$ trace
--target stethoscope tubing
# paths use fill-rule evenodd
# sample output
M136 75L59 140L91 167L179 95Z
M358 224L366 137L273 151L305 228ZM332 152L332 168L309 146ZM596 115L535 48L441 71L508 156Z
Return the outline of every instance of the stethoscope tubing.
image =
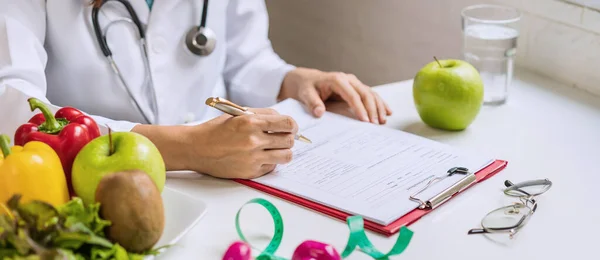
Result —
M128 0L115 0L123 5L127 10L131 19L123 18L111 22L102 29L99 24L98 14L103 5L110 1L105 0L98 6L94 6L92 10L92 18L93 28L100 48L115 73L118 77L130 98L136 107L148 123L153 123L150 118L144 111L124 78L112 56L112 53L108 45L106 37L108 29L114 24L118 22L125 22L135 25L140 38L140 45L142 52L145 72L144 85L147 88L145 94L150 95L152 99L150 107L154 116L154 123L158 124L158 109L157 98L151 73L146 45L145 31L140 20L132 6ZM194 27L190 30L186 36L186 44L190 52L196 55L203 56L210 55L214 49L216 44L216 38L214 34L210 29L206 27L208 8L208 0L203 0L203 6L200 26ZM203 44L198 42L199 38L202 39Z
M145 34L140 21L129 1L123 0L114 0L119 2L125 6L131 18L132 19L123 18L111 22L102 29L100 28L98 14L101 7L108 1L104 1L101 5L92 9L92 21L96 37L103 54L106 58L114 72L118 76L119 80L125 89L128 95L133 102L137 109L142 115L147 123L153 123L153 120L146 114L124 78L118 66L112 57L112 53L107 43L106 36L108 29L114 24L120 22L125 22L136 25L140 40L139 45L141 49L143 57L145 76L143 85L150 91L153 99L151 109L154 115L154 123L158 123L158 110L156 106L157 99L155 93L153 81L150 74L149 61L146 48L146 43Z
M102 1L101 5L92 9L92 21L96 37L102 51L105 57L113 55L108 46L107 41L105 36L101 30L99 23L98 14L100 10L105 3L109 2L109 0L105 0L107 1ZM117 1L124 5L131 18L131 21L136 25L140 38L145 39L145 31L141 28L143 28L140 20L135 11L131 5L128 0L111 0L113 1Z
M210 0L204 0L203 2L203 6L201 19L200 26L202 28L206 28L207 13L208 9L208 1Z

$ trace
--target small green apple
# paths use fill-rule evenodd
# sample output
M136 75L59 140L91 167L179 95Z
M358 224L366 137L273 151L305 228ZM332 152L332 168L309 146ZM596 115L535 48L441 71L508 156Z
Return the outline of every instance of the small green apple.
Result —
M101 180L105 175L117 172L132 170L140 170L148 174L157 186L160 192L162 192L166 178L166 168L162 157L156 146L147 138L140 134L132 132L115 132L113 133L109 131L109 134L98 137L91 141L82 148L74 160L72 170L72 182L76 195L82 199L85 204L94 203L96 190Z
M434 128L446 130L457 131L466 129L474 120L478 114L482 106L484 93L483 82L477 70L472 65L465 61L452 59L446 60L438 60L434 56L435 60L423 67L417 74L414 79L413 86L413 96L416 108L420 117L424 123Z

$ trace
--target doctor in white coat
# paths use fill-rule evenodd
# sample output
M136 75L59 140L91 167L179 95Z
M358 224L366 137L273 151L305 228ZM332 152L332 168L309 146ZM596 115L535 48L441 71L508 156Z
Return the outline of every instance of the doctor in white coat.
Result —
M94 116L100 126L110 126L114 131L132 131L145 135L156 144L163 156L168 170L192 170L223 178L254 178L272 171L276 165L289 162L297 126L293 119L265 108L287 98L293 98L303 102L318 118L325 110L324 101L335 98L346 101L358 119L382 125L391 111L380 97L353 75L295 67L286 63L273 51L268 36L268 18L264 0L184 0L0 0L0 93L9 88L59 107L72 106ZM256 108L257 115L234 117L220 114L202 103L210 96L221 96L241 105ZM206 121L196 125L184 125L192 121ZM8 112L11 108L0 105L0 111ZM140 44L142 35L146 45ZM133 24L138 19L140 27Z

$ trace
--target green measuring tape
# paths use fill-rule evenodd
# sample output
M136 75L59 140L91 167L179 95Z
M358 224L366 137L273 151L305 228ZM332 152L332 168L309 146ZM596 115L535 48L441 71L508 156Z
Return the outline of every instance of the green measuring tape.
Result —
M389 252L384 254L375 248L366 235L364 228L364 221L362 217L358 216L352 216L347 218L347 222L350 232L349 238L346 246L341 254L342 259L348 257L357 247L364 253L370 256L374 259L382 260L389 259L390 256L401 254L407 247L413 236L413 232L404 226L401 229L395 244ZM279 257L275 254L281 243L284 231L283 219L278 209L270 202L264 199L259 198L255 198L244 204L238 211L236 215L236 230L241 240L249 245L253 248L260 251L261 249L255 247L247 240L242 231L239 221L242 210L246 205L253 204L258 204L266 208L272 218L274 225L274 233L272 238L267 246L255 260L288 260L288 258Z

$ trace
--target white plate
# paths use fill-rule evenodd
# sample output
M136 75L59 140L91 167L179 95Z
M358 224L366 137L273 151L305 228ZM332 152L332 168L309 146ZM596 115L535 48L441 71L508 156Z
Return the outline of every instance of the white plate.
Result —
M162 193L163 202L165 213L165 226L161 237L154 248L161 247L165 245L174 245L188 232L194 227L205 214L207 209L206 204L202 201L180 192L165 186ZM154 259L154 257L150 256L144 259Z

